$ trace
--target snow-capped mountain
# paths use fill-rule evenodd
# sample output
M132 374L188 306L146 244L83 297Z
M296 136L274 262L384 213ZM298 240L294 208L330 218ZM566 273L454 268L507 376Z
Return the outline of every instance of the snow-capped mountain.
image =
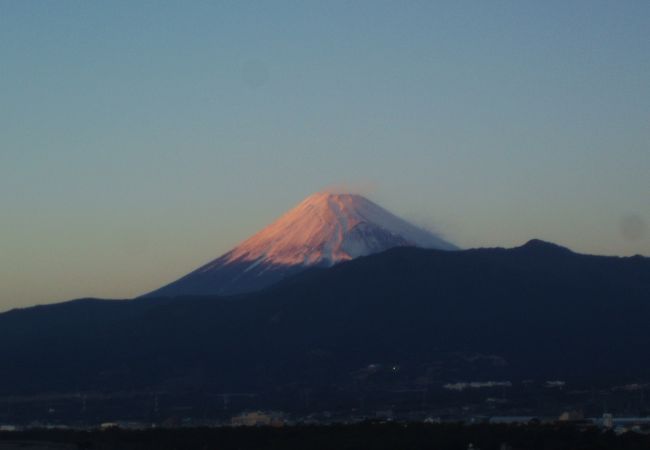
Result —
M146 296L210 295L226 295L256 290L270 285L290 275L313 266L328 267L340 262L375 253L399 246L412 246L445 250L457 250L456 246L427 231L412 225L360 195L322 192L311 195L274 222L227 253L176 281L151 293Z

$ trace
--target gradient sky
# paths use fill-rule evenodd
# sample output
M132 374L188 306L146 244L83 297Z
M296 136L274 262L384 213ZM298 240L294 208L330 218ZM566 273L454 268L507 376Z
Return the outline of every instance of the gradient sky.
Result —
M623 255L650 253L650 3L646 1L330 1L190 1L0 1L0 310L85 296L130 297L160 286L217 256L269 222L309 194L329 186L357 191L417 224L433 228L462 247L519 245L536 236L582 252Z

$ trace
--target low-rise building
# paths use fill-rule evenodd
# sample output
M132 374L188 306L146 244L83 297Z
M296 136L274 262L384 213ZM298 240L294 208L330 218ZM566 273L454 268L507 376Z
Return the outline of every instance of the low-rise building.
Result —
M231 426L283 426L285 421L282 413L274 411L266 412L257 411L243 413L231 419Z

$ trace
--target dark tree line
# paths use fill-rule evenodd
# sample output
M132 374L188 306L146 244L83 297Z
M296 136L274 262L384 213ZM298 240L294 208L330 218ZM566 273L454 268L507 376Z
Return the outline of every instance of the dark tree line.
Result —
M312 450L350 450L354 449L373 450L465 450L469 448L485 450L621 450L650 449L650 436L636 433L617 435L611 431L605 432L596 428L582 428L570 425L474 425L448 424L436 425L391 423L387 424L364 423L356 425L306 426L290 427L162 429L132 431L115 429L104 431L88 431L34 430L0 434L0 449L20 448L20 442L43 442L43 447L94 450L277 450L281 449Z

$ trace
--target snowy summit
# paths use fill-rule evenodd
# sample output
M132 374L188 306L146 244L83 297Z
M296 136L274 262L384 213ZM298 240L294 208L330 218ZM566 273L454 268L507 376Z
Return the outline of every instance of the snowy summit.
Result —
M412 225L360 195L319 192L308 197L277 220L225 254L182 278L147 295L153 296L204 295L224 295L257 290L272 284L287 276L298 272L308 267L328 267L340 262L402 246L412 246L454 251L457 247L443 240L432 233Z

